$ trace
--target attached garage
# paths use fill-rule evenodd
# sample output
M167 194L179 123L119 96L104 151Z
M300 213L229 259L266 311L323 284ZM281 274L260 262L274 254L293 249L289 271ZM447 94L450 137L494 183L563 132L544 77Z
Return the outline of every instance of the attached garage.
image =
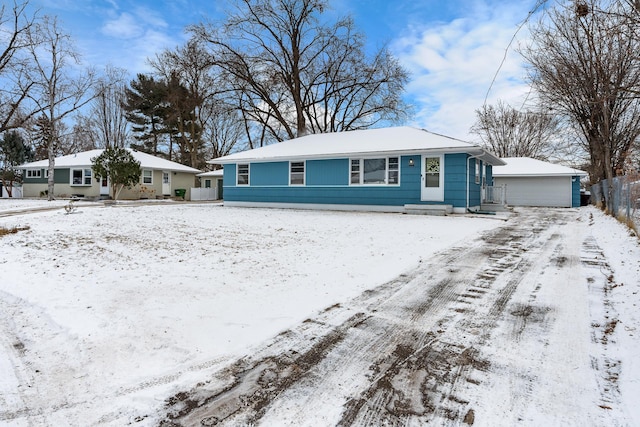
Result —
M523 158L503 158L507 165L502 166L494 166L493 170L494 186L506 186L506 203L511 206L562 207L580 207L580 179L588 174L586 172L564 166L546 162L535 159L522 157Z

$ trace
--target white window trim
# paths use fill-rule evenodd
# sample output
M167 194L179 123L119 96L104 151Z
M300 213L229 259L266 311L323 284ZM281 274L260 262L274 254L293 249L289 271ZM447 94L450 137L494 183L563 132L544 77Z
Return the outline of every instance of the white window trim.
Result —
M42 177L42 173L41 169L27 169L26 177L29 178L40 178Z
M93 171L89 168L71 168L69 177L70 181L70 186L75 187L89 187L92 185L93 175ZM73 181L75 171L81 171L81 177L82 183L78 184ZM84 182L88 176L89 180L89 183ZM85 175L85 171L89 171L89 176Z
M480 160L476 158L475 161L475 184L480 184L480 179L481 171Z
M398 155L399 156L386 156L380 157L374 156L359 158L349 158L349 186L384 187L393 187L400 186L401 168L402 157ZM385 159L385 183L364 183L364 166L363 161L371 159ZM391 184L389 182L389 158L398 158L398 182ZM359 183L352 183L351 177L352 173L352 161L359 161Z
M141 175L141 183L144 185L153 185L153 170L149 169L143 169ZM145 182L145 172L150 172L150 182Z
M241 186L241 187L250 185L251 175L251 164L249 163L240 163L236 164L236 178L235 183L236 181L236 186ZM247 167L247 182L246 184L242 184L238 182L239 174L239 170L241 165L246 165Z
M289 164L289 186L305 186L306 184L306 161L290 161ZM302 163L303 170L302 175L302 182L301 184L297 183L292 183L292 165L295 163Z

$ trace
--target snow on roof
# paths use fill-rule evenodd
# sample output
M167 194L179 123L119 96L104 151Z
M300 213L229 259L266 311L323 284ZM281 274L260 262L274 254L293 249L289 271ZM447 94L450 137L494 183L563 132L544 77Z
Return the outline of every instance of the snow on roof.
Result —
M458 152L465 152L477 156L490 164L504 164L500 159L478 146L464 141L430 132L423 129L405 126L318 134L313 134L267 146L237 153L211 160L207 163L220 164L235 163L245 161L251 161L255 162L300 159L316 159L374 155L435 153Z
M219 169L217 170L211 171L198 174L197 176L200 177L223 177L224 171L223 169Z
M138 151L126 149L130 151L134 158L140 162L141 168L148 169L163 170L179 172L199 173L200 170L171 161ZM90 167L92 163L91 159L100 155L104 149L97 149L88 151L62 156L55 159L55 169L73 167ZM19 168L27 169L48 168L48 159L39 161L23 164Z
M587 176L587 172L564 166L543 161L527 157L512 157L501 159L507 164L503 166L495 166L493 169L493 177L523 177L546 176Z

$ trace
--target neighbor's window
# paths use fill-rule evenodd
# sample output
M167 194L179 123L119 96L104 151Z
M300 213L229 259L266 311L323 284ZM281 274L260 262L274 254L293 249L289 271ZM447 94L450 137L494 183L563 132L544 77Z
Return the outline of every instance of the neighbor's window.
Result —
M376 185L384 185L386 184L395 185L399 184L399 157L391 157L389 158L355 159L351 159L351 167L350 184Z
M211 179L205 179L205 188L211 188Z
M151 170L143 170L142 173L142 183L145 184L153 184L153 171Z
M71 169L71 185L76 186L90 186L92 179L92 173L91 169Z
M41 176L41 170L39 169L37 170L27 170L27 178L40 178Z
M300 162L290 162L290 185L304 185L305 181L305 162L304 161Z
M237 167L237 185L249 185L249 164L238 164Z

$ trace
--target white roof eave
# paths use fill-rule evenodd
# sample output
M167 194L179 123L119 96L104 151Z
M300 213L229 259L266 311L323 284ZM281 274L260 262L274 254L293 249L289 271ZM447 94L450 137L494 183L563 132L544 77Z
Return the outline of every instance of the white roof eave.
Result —
M464 148L458 147L441 148L405 150L398 151L394 150L389 150L370 152L366 151L356 152L344 152L320 154L306 154L273 156L255 157L248 156L235 158L232 156L226 159L213 159L206 162L210 164L217 164L221 165L239 163L254 163L275 162L305 160L324 160L342 158L387 156L404 156L428 154L467 153L488 163L494 165L506 165L504 161L479 147Z

